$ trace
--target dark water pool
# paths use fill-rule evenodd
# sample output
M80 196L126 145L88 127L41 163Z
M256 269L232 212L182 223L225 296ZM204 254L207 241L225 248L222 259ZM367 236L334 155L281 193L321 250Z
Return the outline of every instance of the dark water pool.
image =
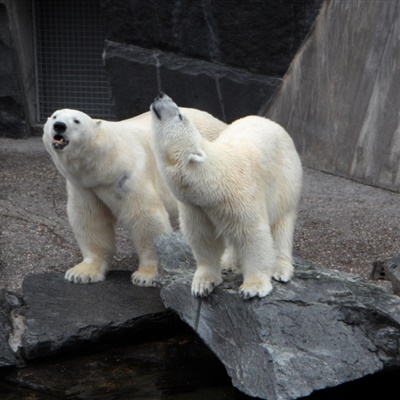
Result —
M0 400L49 400L53 399L146 400L237 400L252 399L234 388L223 366L207 347L202 343L192 331L188 330L183 332L158 339L141 340L136 342L125 339L119 343L108 344L83 352L77 352L30 362L25 368L4 368L0 370ZM388 373L379 374L329 390L319 391L304 399L315 400L327 399L355 400L364 398L397 399L400 382L400 370L394 370Z

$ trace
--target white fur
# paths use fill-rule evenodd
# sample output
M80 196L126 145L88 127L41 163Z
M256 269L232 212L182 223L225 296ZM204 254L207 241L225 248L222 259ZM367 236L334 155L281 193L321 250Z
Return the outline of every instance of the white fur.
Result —
M116 223L122 224L128 231L140 261L138 270L132 274L132 283L143 286L154 286L156 282L157 268L157 259L153 243L154 238L158 235L172 230L172 226L177 226L178 211L177 203L158 174L150 142L150 112L125 121L113 122L92 119L84 113L76 110L64 109L53 113L44 126L43 142L59 172L65 177L67 182L68 204L67 208L69 220L83 256L83 261L66 272L66 280L83 283L103 281L115 252L114 230ZM187 109L188 114L194 119L200 131L212 141L226 125L209 114L198 110ZM65 125L65 130L62 134L64 143L69 142L63 149L61 142L52 143L57 134L55 129L56 123Z
M213 143L201 136L185 111L180 109L168 96L164 95L151 104L153 145L159 169L171 191L179 201L179 209L183 233L191 246L198 264L192 283L192 293L197 296L206 296L222 281L221 268L228 270L240 268L244 279L240 292L244 298L266 296L272 289L271 278L284 282L290 281L293 273L292 254L293 234L302 184L302 169L300 160L292 140L281 126L262 117L250 116L239 120L228 126Z

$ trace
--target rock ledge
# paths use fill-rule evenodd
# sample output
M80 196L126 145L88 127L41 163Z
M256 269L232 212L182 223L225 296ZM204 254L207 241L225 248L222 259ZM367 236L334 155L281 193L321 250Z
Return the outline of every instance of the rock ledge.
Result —
M179 233L160 236L156 242L164 277L161 295L165 305L173 310L198 333L202 339L224 364L235 386L246 394L266 399L292 399L305 396L316 390L334 386L383 370L388 367L400 364L399 346L400 330L400 299L375 286L362 283L354 276L313 266L297 258L295 276L289 284L275 283L273 292L264 299L242 300L238 293L241 277L237 275L229 276L207 299L201 300L191 297L190 284L194 269L194 260L189 248Z

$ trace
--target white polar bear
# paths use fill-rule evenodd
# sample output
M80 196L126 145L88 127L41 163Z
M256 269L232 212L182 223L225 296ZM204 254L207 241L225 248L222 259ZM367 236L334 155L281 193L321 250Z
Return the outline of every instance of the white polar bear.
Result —
M158 167L171 191L179 201L179 210L182 230L197 260L197 267L192 283L192 293L196 296L206 296L222 281L221 270L221 257L223 267L237 265L241 270L244 278L240 290L242 298L265 297L272 289L271 278L284 282L289 281L293 275L292 252L294 226L302 187L302 165L292 140L281 126L265 118L254 116L245 117L229 125L213 143L202 137L186 112L178 107L167 95L161 93L151 106L153 145Z
M157 259L153 241L157 235L173 230L171 225L177 225L178 210L176 202L158 174L153 153L151 148L150 127L151 118L149 112L125 121L113 122L93 119L85 113L76 110L64 109L54 112L44 126L43 141L46 149L51 156L59 172L66 178L68 195L67 210L69 220L83 256L83 261L67 271L65 276L67 280L82 283L104 281L107 270L115 252L115 244L114 229L117 222L121 223L128 231L139 258L139 268L132 276L132 283L143 286L152 286L156 285ZM185 110L203 134L212 141L227 125L207 113L193 109Z

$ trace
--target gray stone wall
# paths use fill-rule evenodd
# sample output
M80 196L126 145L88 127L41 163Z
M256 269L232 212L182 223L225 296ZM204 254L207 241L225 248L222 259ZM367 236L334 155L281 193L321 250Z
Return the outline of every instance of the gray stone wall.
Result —
M334 0L326 2L312 33L292 64L279 91L265 115L283 125L293 137L305 165L321 170L351 178L361 182L396 191L400 190L399 158L400 154L400 98L399 93L400 71L400 1L371 1L357 0L347 1Z
M1 1L0 4L0 93L0 137L9 137L20 138L29 135L29 129L26 120L26 114L21 87L21 82L13 39L11 32L11 21L7 2Z

